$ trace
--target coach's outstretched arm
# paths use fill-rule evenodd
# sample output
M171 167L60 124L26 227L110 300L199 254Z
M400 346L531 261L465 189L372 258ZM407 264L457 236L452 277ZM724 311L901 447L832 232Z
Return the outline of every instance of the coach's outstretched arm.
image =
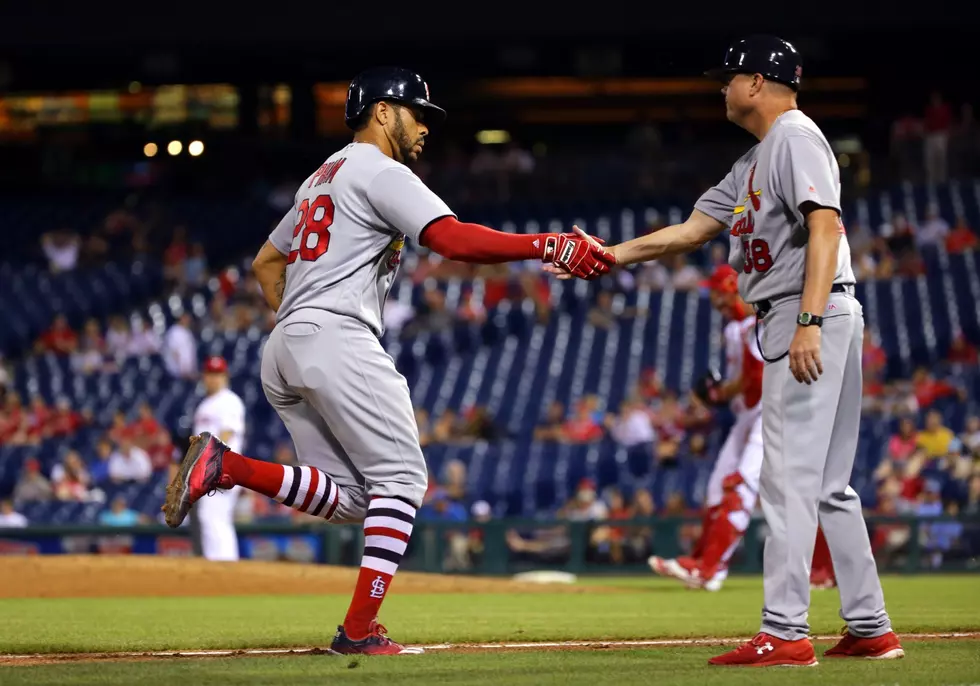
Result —
M615 258L617 264L622 265L644 262L680 253L686 253L695 250L714 238L727 227L724 223L696 209L684 223L669 226L644 236L608 248Z

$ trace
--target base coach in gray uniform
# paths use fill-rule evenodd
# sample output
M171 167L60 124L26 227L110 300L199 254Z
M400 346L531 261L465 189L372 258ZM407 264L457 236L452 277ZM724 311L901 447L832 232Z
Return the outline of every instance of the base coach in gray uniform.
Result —
M862 391L861 353L864 324L862 307L856 299L848 243L841 219L839 169L832 149L816 124L798 109L796 99L802 72L801 58L792 44L773 36L754 36L733 42L721 68L708 74L722 81L728 119L759 139L717 186L704 193L687 221L610 248L618 264L638 263L696 249L726 230L730 233L730 264L739 271L740 297L756 307L760 320L757 330L765 362L762 399L764 456L759 495L770 532L764 552L764 606L760 633L747 644L711 660L711 664L753 666L818 664L808 635L809 569L818 523L826 534L839 584L841 613L849 631L824 657L896 658L905 655L890 625L858 495L849 485L858 440Z

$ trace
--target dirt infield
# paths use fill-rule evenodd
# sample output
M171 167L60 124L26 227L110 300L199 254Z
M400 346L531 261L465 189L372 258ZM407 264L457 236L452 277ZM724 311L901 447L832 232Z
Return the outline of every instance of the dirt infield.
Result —
M341 656L327 649L315 647L299 647L288 649L272 649L137 652L115 653L78 653L15 655L0 655L0 666L32 666L61 663L82 662L151 661L181 659L207 659L237 657L302 656ZM656 648L717 646L736 645L746 641L751 637L731 638L714 638L610 641L579 641L467 644L439 644L420 646L427 652L479 653L486 652L594 650L610 650L636 648ZM955 632L951 633L920 633L902 634L903 643L915 641L968 641L980 638L980 632ZM830 643L839 640L840 635L813 636L813 642Z
M354 585L358 570L354 568L272 562L243 561L235 563L213 563L194 558L174 558L135 555L121 556L63 556L0 557L0 598L132 597L211 596L278 594L285 587L303 588L309 594L349 593ZM398 575L398 594L516 592L555 593L616 592L616 590L558 584L520 583L505 579L425 574L403 572Z

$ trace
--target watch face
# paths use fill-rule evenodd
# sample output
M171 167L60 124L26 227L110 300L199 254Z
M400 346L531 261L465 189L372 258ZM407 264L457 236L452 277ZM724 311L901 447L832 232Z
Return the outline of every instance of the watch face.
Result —
M808 313L801 313L798 318L798 323L805 326L809 324L811 320L811 315Z

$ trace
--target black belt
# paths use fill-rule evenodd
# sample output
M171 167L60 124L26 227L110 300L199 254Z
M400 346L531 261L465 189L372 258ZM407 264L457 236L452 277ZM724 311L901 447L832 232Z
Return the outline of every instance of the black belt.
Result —
M803 294L789 294L778 296L771 299L761 300L753 303L759 318L764 318L772 308L774 302L796 295L800 296ZM853 292L854 284L836 283L832 285L830 293L848 293Z
M774 302L795 295L802 295L800 294L791 294L784 296L778 296L774 298L760 301L754 303L757 315L757 320L755 326L755 335L760 354L765 362L770 363L780 361L789 354L788 350L777 357L773 358L766 357L762 347L759 332L759 323L768 313L772 308ZM834 283L831 288L831 293L852 293L854 288L854 284Z

